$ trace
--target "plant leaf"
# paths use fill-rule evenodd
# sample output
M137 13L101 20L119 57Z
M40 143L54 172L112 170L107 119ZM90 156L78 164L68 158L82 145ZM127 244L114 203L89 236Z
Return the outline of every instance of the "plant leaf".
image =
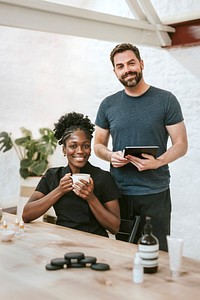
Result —
M4 153L5 152L9 150L13 147L12 138L11 140L11 135L6 132L1 132L0 135L0 145L1 143L0 152L2 149ZM4 151L3 149L4 147Z
M22 137L18 138L13 141L11 138L11 134L4 132L0 132L0 147L1 145L0 151L4 148L3 152L10 150L13 146L16 151L20 160L20 169L19 171L22 178L26 178L29 176L39 176L43 175L46 170L48 166L48 157L53 154L57 146L57 140L54 135L54 133L51 129L47 128L39 128L40 136L38 139L33 138L31 131L21 126Z

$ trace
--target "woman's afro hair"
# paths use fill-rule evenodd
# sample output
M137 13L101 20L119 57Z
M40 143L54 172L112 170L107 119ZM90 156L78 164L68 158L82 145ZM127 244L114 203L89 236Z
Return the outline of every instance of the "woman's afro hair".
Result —
M54 124L55 128L54 129L54 134L59 144L63 144L65 140L69 137L70 134L78 129L83 130L91 140L93 136L94 128L94 123L93 125L88 117L89 116L84 116L83 114L74 112L72 112L61 116L57 123Z

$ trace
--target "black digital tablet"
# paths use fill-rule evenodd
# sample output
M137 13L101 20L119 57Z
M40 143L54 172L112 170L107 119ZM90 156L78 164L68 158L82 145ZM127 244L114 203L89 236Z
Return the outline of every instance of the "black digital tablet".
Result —
M141 158L145 158L140 155L143 153L148 154L154 156L156 159L158 148L160 147L156 146L127 146L129 147L125 147L124 152L124 158L127 155L131 155Z

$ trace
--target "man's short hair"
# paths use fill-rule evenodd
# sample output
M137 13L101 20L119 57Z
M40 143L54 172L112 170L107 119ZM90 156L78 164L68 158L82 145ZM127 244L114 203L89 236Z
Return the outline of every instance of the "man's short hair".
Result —
M112 51L110 54L110 59L112 63L113 67L114 65L114 57L117 53L121 53L125 51L129 50L133 51L138 60L141 61L140 53L138 48L129 43L121 43L123 44L118 44Z

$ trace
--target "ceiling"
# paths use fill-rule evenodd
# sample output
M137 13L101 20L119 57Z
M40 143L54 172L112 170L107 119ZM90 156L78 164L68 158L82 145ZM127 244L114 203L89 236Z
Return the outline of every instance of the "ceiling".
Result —
M183 20L178 19L174 22L162 22L152 4L151 0L123 0L129 9L130 13L129 17L119 16L88 9L66 5L70 1L54 0L49 1L45 0L12 0L0 1L0 25L47 32L63 34L114 42L122 42L124 41L132 43L139 44L156 47L172 47L177 46L200 45L200 10L189 15ZM86 1L79 1L84 8Z

